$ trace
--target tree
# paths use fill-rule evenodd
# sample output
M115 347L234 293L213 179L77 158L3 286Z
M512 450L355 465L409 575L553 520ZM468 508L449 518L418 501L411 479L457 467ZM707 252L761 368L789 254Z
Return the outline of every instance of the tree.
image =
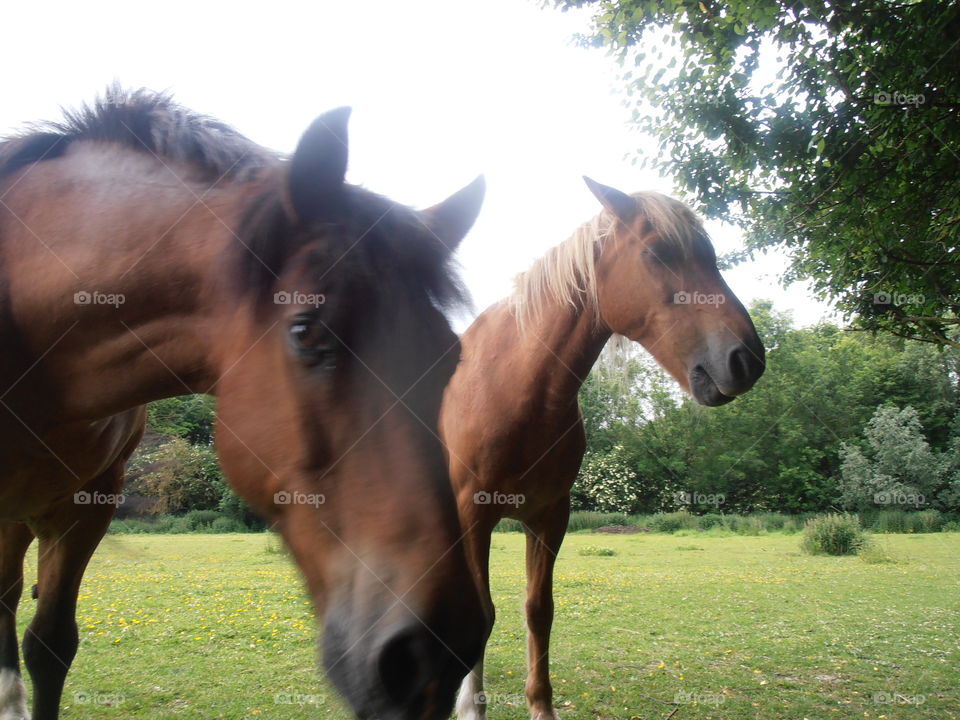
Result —
M211 395L191 395L163 399L152 403L148 407L148 424L155 432L186 438L190 443L208 445L212 444L215 400Z
M909 509L932 507L950 510L953 497L948 479L950 457L933 450L924 436L917 412L908 405L901 410L892 406L882 406L877 409L864 431L864 447L851 443L843 443L841 450L841 502L845 508L863 510L885 505Z
M784 244L792 253L787 279L809 278L818 294L830 299L862 328L953 346L960 317L960 64L960 4L946 0L887 1L815 0L797 3L774 0L552 0L560 8L595 7L591 30L581 38L584 43L608 47L620 60L635 123L659 139L659 151L643 158L673 177L708 215L742 224L751 250Z
M219 508L227 489L221 473L215 451L208 445L193 445L184 438L176 436L164 436L153 448L136 454L130 461L131 488L140 495L153 499L151 511L161 513L182 513L191 510L214 510Z

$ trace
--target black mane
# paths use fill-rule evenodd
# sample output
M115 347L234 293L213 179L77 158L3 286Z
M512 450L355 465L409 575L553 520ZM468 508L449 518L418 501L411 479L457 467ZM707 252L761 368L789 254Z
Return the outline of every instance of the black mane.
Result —
M447 309L470 306L469 294L454 269L450 251L425 226L416 210L360 187L348 184L344 188L342 201L346 211L342 217L321 226L319 235L329 234L330 243L323 243L330 255L316 264L321 275L344 270L351 274L366 273L371 284L384 290L390 278L399 279L408 286L423 290L435 306ZM296 223L289 215L281 188L275 187L254 198L241 221L237 237L242 247L240 281L264 303L276 288L275 282L291 252L291 240L297 236Z
M61 156L73 141L91 140L120 143L132 149L193 165L208 179L228 178L242 180L257 170L277 163L278 157L220 121L192 111L176 103L169 94L142 89L130 91L113 85L91 105L85 105L76 110L64 110L64 120L36 124L27 132L9 139L0 145L0 176L9 174L29 164Z
M131 91L113 85L91 105L64 111L64 120L33 125L27 132L0 142L0 179L28 165L62 156L73 141L90 140L117 143L138 151L189 164L207 181L226 179L242 182L264 179L259 189L249 197L249 204L236 234L240 245L238 282L247 289L265 297L290 255L298 247L298 234L285 206L283 186L268 179L282 176L271 171L281 166L283 158L255 143L224 123L182 107L168 94L142 89ZM349 241L345 247L333 236L330 243L336 259L346 251L374 283L394 275L410 288L419 288L438 306L456 306L466 303L466 293L446 259L450 253L424 227L416 211L360 187L346 185L343 198L343 216L336 225Z

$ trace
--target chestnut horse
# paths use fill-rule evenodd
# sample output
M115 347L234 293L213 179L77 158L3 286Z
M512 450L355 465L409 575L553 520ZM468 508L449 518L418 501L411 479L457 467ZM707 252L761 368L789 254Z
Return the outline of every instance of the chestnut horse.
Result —
M67 672L78 647L75 607L83 572L114 514L126 462L144 432L144 403L173 395L210 392L218 397L217 448L229 483L281 534L305 577L307 589L326 626L322 655L330 677L358 715L411 719L444 717L452 707L456 688L483 648L484 616L462 546L456 508L436 427L443 388L454 370L460 348L441 307L464 299L447 261L479 212L484 189L480 179L434 208L418 212L345 182L348 109L321 115L306 131L291 159L282 159L221 124L147 91L112 90L93 106L0 144L0 719L27 719L14 619L23 584L23 556L35 536L39 541L38 608L23 641L24 660L33 682L33 720L55 720Z
M463 333L461 362L445 393L441 413L441 435L449 450L451 475L467 539L468 555L484 593L492 627L493 607L489 592L489 554L492 529L503 516L521 520L526 532L528 655L527 699L533 720L555 720L548 666L548 647L553 616L552 569L567 527L571 492L586 447L577 391L614 332L641 344L700 403L714 406L728 402L751 387L764 371L764 349L749 316L718 273L715 254L699 220L684 204L654 192L630 195L585 179L605 210L519 277L514 296L488 309ZM462 686L456 709L461 720L484 718L483 658Z

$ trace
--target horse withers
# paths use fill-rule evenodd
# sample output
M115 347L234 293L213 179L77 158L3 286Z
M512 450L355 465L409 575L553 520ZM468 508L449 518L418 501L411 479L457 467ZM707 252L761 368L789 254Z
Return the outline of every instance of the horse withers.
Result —
M325 625L323 660L334 683L360 717L439 718L449 713L458 681L479 656L486 624L460 542L461 535L442 448L435 431L441 395L459 357L459 344L442 310L464 300L448 260L481 208L484 187L480 179L433 208L418 212L345 182L348 112L340 109L322 116L304 133L292 158L282 159L216 121L186 110L163 95L112 89L95 105L0 144L0 719L27 720L25 693L20 676L15 614L23 586L23 554L39 538L38 608L23 641L24 660L33 682L33 720L56 720L67 671L79 646L75 612L82 575L114 513L126 462L144 430L144 404L163 397L208 391L217 396L217 448L229 483L282 535L305 578L308 590Z
M494 611L489 592L489 555L492 529L503 516L521 520L526 532L528 655L527 699L532 720L555 720L548 654L553 615L552 579L554 563L568 524L571 490L586 448L577 392L613 333L639 343L702 405L723 405L750 389L764 371L764 348L745 309L730 290L717 269L715 253L699 219L684 204L655 192L630 195L587 179L587 184L605 209L518 278L514 295L482 313L462 336L462 360L444 396L440 427L449 452L451 471L472 566L482 587L491 625ZM486 714L482 660L464 682L457 705L459 720L477 720Z

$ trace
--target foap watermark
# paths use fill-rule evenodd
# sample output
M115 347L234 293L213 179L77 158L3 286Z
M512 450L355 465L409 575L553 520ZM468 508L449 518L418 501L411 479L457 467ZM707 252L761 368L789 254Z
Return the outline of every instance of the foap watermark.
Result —
M879 305L902 306L919 305L923 304L926 299L923 294L913 293L887 292L878 292L873 294L873 305Z
M274 303L280 305L294 305L318 307L324 304L326 299L324 294L316 293L305 293L297 291L290 292L286 291L279 291L274 294Z
M874 98L874 104L882 106L895 106L899 107L906 106L910 106L917 107L925 103L925 96L921 93L906 93L896 90L894 91L880 91L875 93Z
M79 491L73 495L74 504L79 505L107 505L117 507L125 503L126 499L124 494L113 494L96 491L91 492L87 491Z
M125 295L120 293L105 293L98 291L84 291L77 291L73 297L74 304L79 305L110 305L116 308L125 303Z
M684 691L680 690L675 693L673 703L680 705L694 704L718 706L725 702L725 696L721 693L696 691Z
M710 505L717 507L725 503L725 495L722 493L710 494L697 492L683 491L678 491L674 493L674 502L681 505Z
M673 303L680 305L707 305L718 306L726 303L726 298L724 294L720 293L704 293L697 291L681 291L674 294Z
M289 693L281 692L274 694L273 699L274 703L280 705L297 705L304 706L309 705L318 706L324 704L325 700L324 696L315 694Z
M921 694L908 695L897 692L876 692L871 696L874 703L880 705L914 705L918 706L924 704L926 700L926 696Z
M884 491L875 493L873 497L873 502L878 505L908 505L918 507L926 504L925 496L921 493L907 493L900 491Z
M318 493L305 493L298 491L280 491L274 494L274 503L277 505L308 505L317 507L325 503L325 495Z
M481 490L475 493L473 497L475 505L510 505L514 507L518 507L525 503L525 495L521 493L511 494L503 493L498 491L490 492Z
M495 704L498 705L517 705L522 707L526 705L526 695L519 693L494 693L486 690L482 690L474 694L474 704L479 705Z
M117 693L85 692L76 690L73 694L73 700L75 704L80 705L113 706L121 705L126 702L126 698L123 694Z

